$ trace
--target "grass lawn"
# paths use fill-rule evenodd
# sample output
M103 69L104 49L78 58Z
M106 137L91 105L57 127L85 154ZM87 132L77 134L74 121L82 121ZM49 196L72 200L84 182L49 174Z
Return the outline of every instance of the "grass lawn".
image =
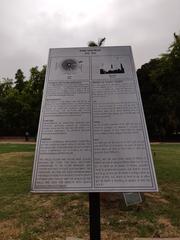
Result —
M89 239L89 233L88 196L86 193L62 194L34 194L30 193L30 186L32 170L32 166L35 144L16 144L0 143L0 234L0 240L58 240L73 236L85 239ZM158 193L145 193L145 202L137 206L126 208L122 208L118 202L112 203L101 203L101 210L102 240L109 240L132 239L135 237L180 237L180 144L153 144L152 149L160 192Z

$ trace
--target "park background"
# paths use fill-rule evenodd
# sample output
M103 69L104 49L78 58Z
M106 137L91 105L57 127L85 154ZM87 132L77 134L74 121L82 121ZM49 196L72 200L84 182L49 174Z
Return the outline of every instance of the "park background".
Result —
M47 53L50 47L64 47L87 46L90 39L96 40L99 36L106 37L105 46L122 45L132 45L145 115L157 176L159 188L159 193L144 193L145 202L129 207L122 206L121 201L101 201L101 212L102 240L134 239L136 237L180 237L180 147L179 143L180 137L180 44L179 25L180 19L179 10L180 4L179 0L146 0L136 0L129 2L121 0L71 1L66 2L53 0L49 2L42 0L37 1L31 0L24 1L20 0L10 1L2 0L0 10L1 20L0 25L1 29L0 82L0 216L0 240L64 240L70 237L89 239L89 226L88 195L84 193L74 194L30 194L30 187L35 146L46 68ZM29 141L25 143L25 132L29 132Z
M180 35L174 33L174 38L166 52L144 64L137 70L137 74L141 93L146 120L149 136L151 141L176 141L180 140L180 61ZM0 136L24 136L26 131L31 135L29 136L36 138L41 104L44 83L46 70L45 64L40 70L37 66L30 69L30 75L28 79L26 79L22 70L18 69L15 75L14 79L4 78L0 80Z

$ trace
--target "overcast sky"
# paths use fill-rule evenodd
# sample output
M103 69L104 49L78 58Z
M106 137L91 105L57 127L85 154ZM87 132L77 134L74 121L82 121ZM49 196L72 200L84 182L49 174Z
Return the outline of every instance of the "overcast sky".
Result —
M5 77L13 78L18 68L21 68L27 77L30 68L34 66L41 66L47 63L48 52L49 48L62 47L86 47L89 40L97 40L102 37L106 37L105 46L132 45L135 62L137 68L151 59L157 57L162 53L167 51L168 47L173 42L173 32L180 33L180 0L85 0L0 0L0 78Z

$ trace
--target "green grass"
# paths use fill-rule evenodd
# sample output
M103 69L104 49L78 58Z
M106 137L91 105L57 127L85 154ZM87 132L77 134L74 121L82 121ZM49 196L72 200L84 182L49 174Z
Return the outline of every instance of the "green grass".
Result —
M179 183L180 181L180 144L167 144L166 143L162 144L152 145L152 149L154 161L156 166L156 170L159 182L170 182Z
M0 240L47 240L64 239L71 236L77 237L85 239L89 239L89 224L88 201L88 194L83 193L53 194L34 194L30 193L31 176L35 145L33 144L10 144L0 144L0 218ZM122 208L119 203L101 203L101 209L102 235L102 240L109 240L132 239L136 237L180 237L180 144L153 144L152 147L160 192L145 194L145 202L137 206L126 208Z
M1 144L3 143L0 143L0 153L4 153L17 152L34 152L35 148L35 144L19 144L5 143Z

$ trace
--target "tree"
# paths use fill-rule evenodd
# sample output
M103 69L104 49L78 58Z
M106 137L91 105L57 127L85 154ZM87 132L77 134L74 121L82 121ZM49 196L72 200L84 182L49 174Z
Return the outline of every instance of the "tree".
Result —
M12 94L13 88L13 81L12 79L4 78L0 81L0 134L4 136L5 128L7 125L7 115L8 111L7 107L8 105L7 96Z
M15 83L15 87L20 93L22 91L25 85L25 84L24 80L25 78L24 74L21 69L18 69L15 75L15 79L16 79Z
M39 70L38 67L35 67L30 70L30 80L24 81L25 77L22 71L19 68L15 76L16 81L14 86L13 84L13 80L7 79L3 79L0 83L0 135L24 135L25 131L29 131L31 135L36 135L37 132L41 101L46 69L46 66L43 66L42 70Z
M106 39L104 36L104 38L100 38L97 43L93 41L89 41L88 44L89 47L97 47L95 46L99 47L103 46L104 43Z
M159 58L151 60L150 62L145 64L139 69L137 71L145 113L149 134L151 138L168 138L180 131L180 93L179 95L180 89L180 36L174 34L174 41L169 48L167 53L161 55Z
M41 105L43 89L45 77L46 70L46 66L43 66L42 70L39 70L37 66L30 69L30 77L25 89L24 88L23 96L23 100L26 105L25 104L23 109L24 113L24 118L26 119L26 123L27 129L31 134L36 135L37 133L39 118Z

